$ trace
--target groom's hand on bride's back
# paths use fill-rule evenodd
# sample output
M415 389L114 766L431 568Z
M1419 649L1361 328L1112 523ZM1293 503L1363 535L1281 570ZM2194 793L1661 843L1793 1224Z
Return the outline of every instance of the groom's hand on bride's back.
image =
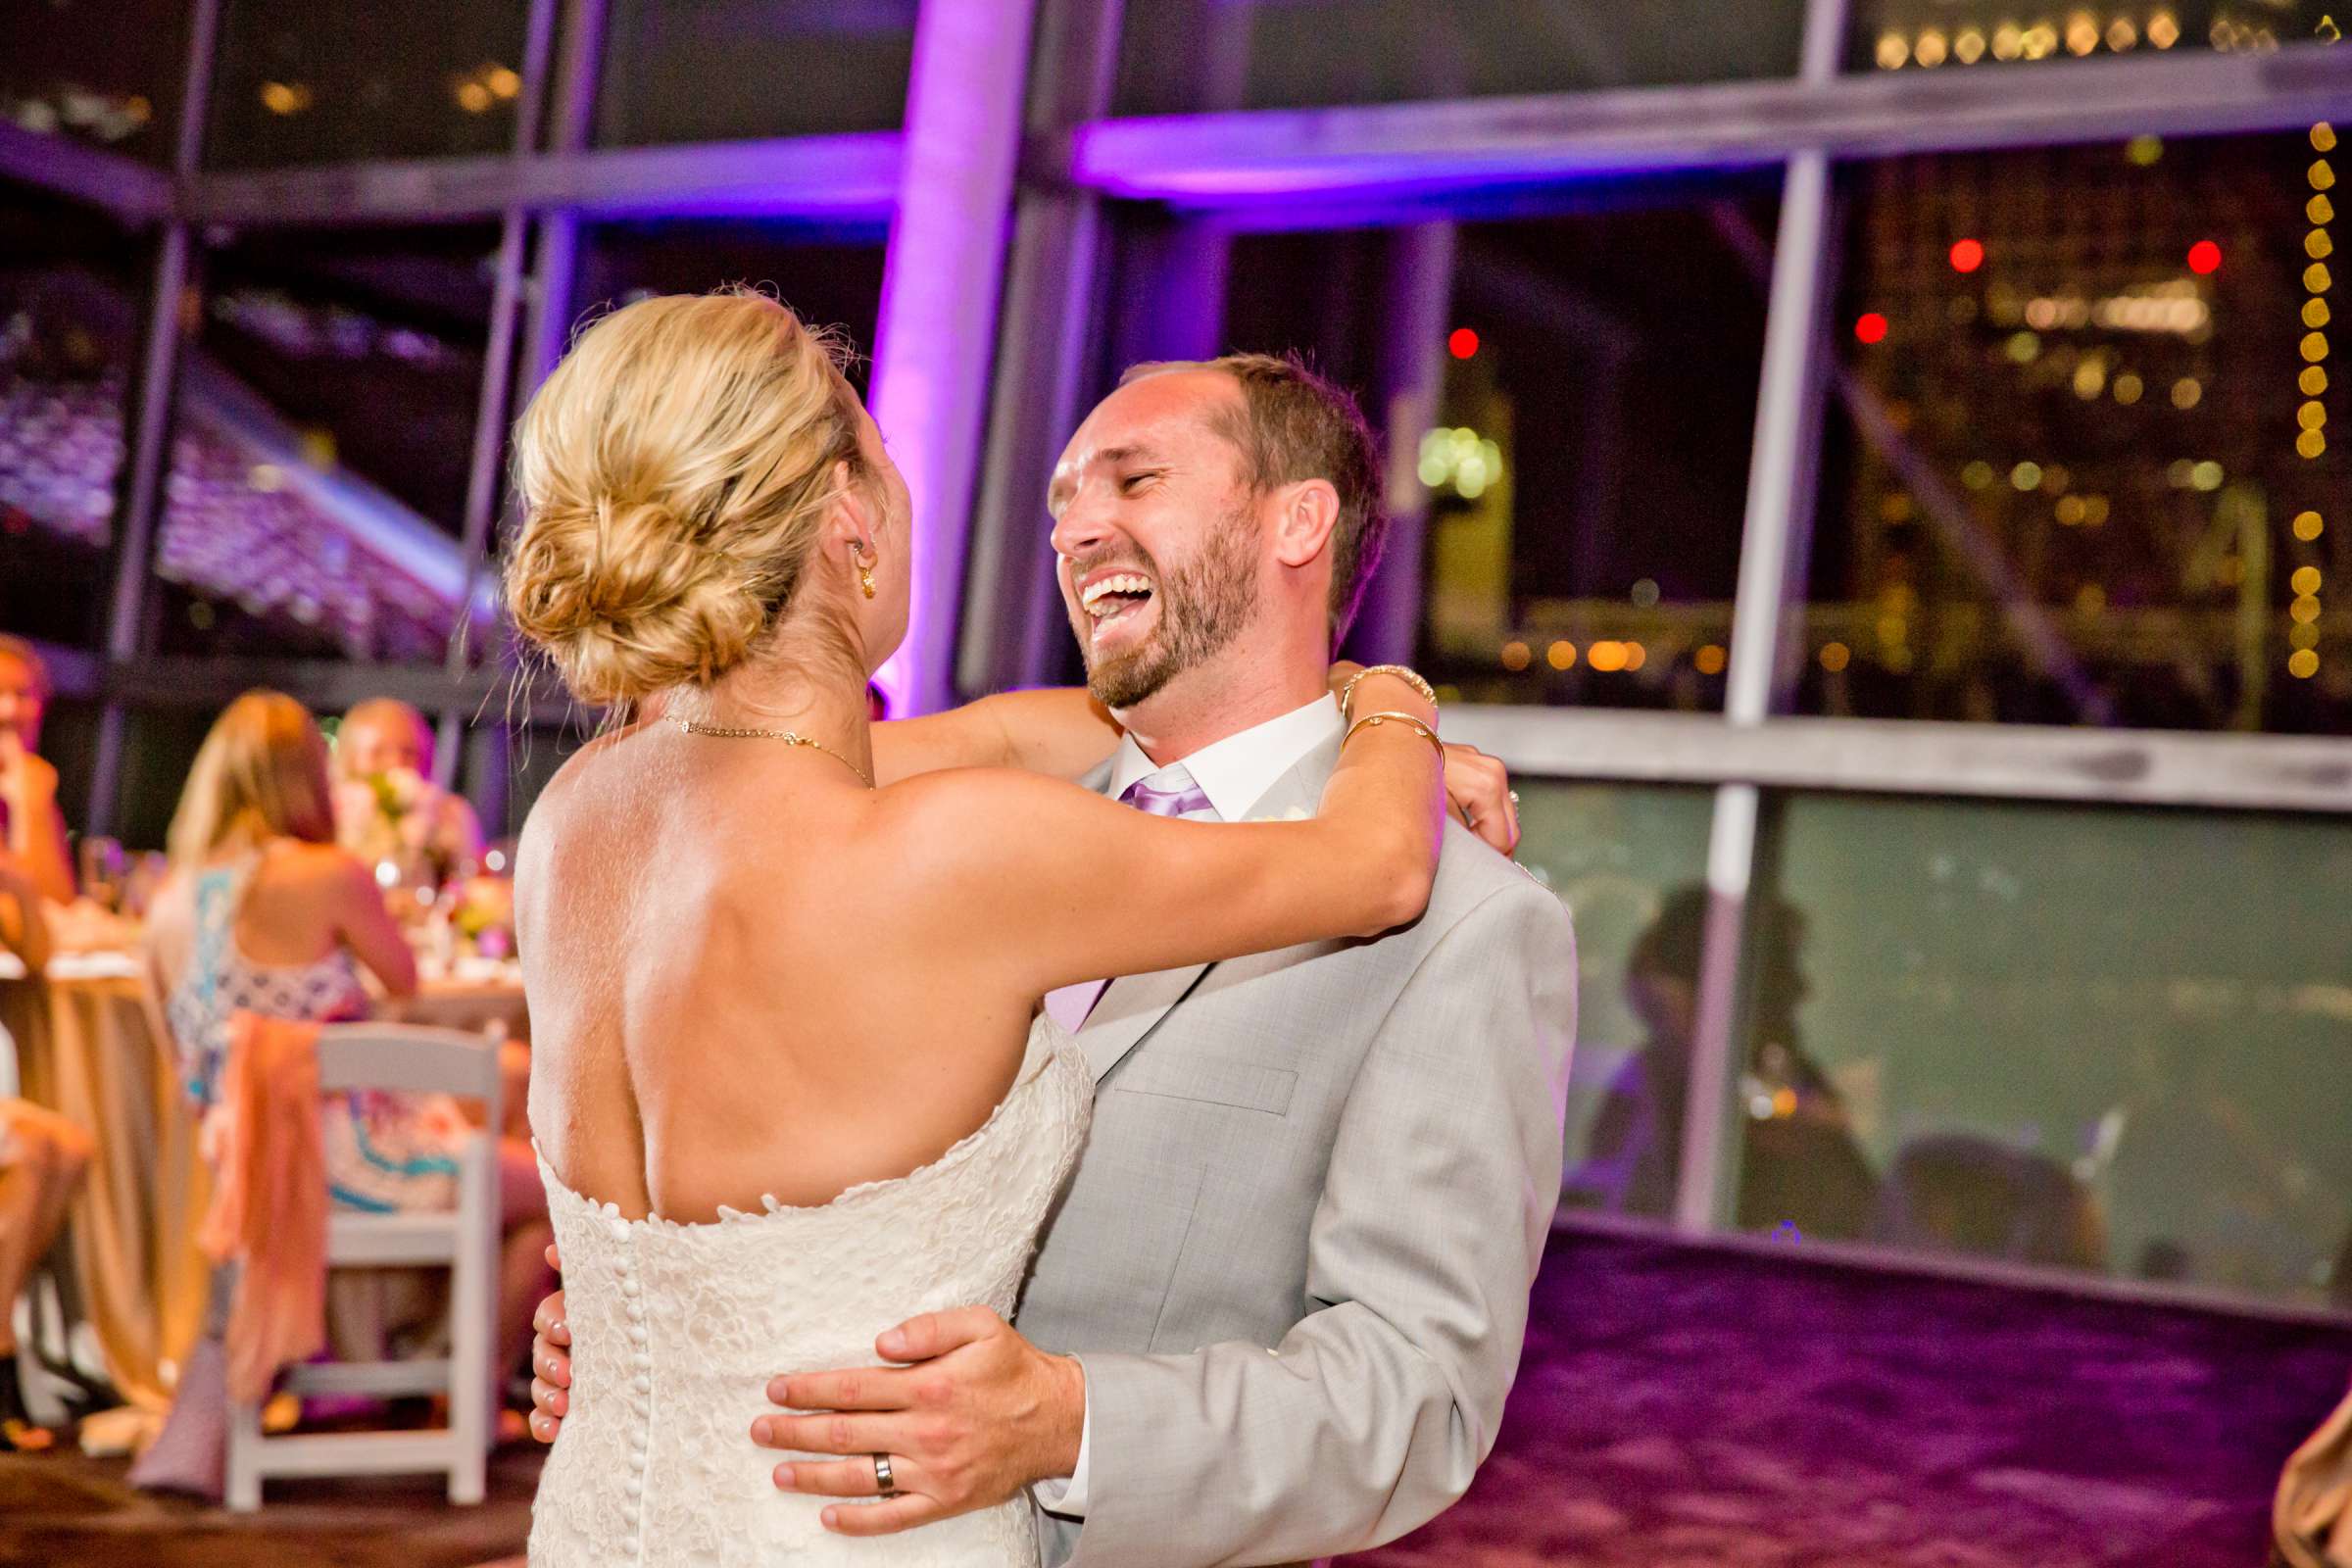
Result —
M873 1499L877 1494L875 1454L888 1455L897 1495L886 1501L825 1509L825 1527L843 1535L880 1536L1006 1501L1034 1482L1070 1475L1075 1468L1085 1417L1085 1378L1077 1360L1041 1351L985 1306L919 1315L878 1337L876 1354L897 1365L778 1377L766 1392L785 1411L754 1422L753 1441L766 1447L841 1458L792 1460L776 1466L775 1483L783 1490L830 1497Z
M528 1423L532 1436L546 1445L555 1442L567 1409L567 1391L570 1377L568 1355L570 1340L566 1324L564 1293L561 1289L541 1301L533 1316L534 1338L531 1350L533 1410ZM550 1267L562 1272L558 1248L550 1245L544 1252Z

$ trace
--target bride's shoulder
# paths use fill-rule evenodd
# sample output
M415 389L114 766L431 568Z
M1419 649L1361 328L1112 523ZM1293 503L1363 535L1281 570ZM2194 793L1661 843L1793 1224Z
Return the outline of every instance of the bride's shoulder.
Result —
M645 734L652 720L642 719L595 734L561 763L540 789L527 814L522 831L527 838L536 827L541 837L558 827L568 814L579 808L582 796L595 796L622 784L630 744Z
M929 771L891 785L876 794L875 826L894 854L907 854L934 872L961 865L983 869L1031 857L1041 841L1062 831L1075 815L1102 808L1102 798L1073 784L1034 772L1003 767L973 767Z

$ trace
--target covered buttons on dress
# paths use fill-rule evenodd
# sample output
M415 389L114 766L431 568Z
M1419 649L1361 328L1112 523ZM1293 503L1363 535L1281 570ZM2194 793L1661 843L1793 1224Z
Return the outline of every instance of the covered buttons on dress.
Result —
M618 1246L614 1265L628 1342L626 1398L630 1413L628 1468L621 1487L626 1499L627 1528L642 1552L642 1502L645 1490L651 1421L652 1363L642 1283L639 1278L632 1230L626 1221L614 1218L611 1230Z

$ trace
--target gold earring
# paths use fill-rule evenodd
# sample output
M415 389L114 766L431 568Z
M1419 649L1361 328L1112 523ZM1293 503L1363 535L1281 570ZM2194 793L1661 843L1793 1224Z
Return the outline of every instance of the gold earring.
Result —
M868 547L861 546L854 555L853 559L858 567L862 593L869 601L877 597L877 586L874 579L872 565L860 558L867 553ZM878 556L874 563L878 564Z

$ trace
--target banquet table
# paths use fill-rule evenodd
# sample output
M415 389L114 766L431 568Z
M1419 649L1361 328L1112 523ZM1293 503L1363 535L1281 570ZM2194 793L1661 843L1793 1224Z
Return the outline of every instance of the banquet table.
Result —
M96 1157L70 1218L67 1266L80 1314L93 1331L109 1378L126 1402L152 1412L167 1407L172 1369L201 1328L210 1269L193 1240L210 1194L210 1177L197 1153L195 1123L179 1088L133 955L119 953L61 954L37 979L10 961L0 961L0 1024L15 1041L21 1096L74 1120L94 1137ZM385 1008L385 1015L399 1020L528 1035L519 973L511 965L471 964L424 979L417 996Z

